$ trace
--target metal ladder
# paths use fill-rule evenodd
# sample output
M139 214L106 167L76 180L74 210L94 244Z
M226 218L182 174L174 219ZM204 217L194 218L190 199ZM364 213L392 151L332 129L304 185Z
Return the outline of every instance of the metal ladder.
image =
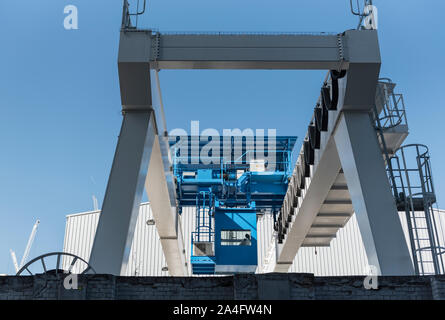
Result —
M195 231L194 242L199 242L204 241L213 242L213 225L212 221L213 211L212 204L213 206L213 199L211 191L201 191L196 198L196 224Z
M445 251L440 245L440 241L433 209L433 205L436 201L433 184L429 154L426 146L417 144L413 145L408 145L401 147L390 155L384 137L384 132L401 124L406 124L406 114L402 95L393 93L394 85L390 79L384 78L379 81L381 109L379 113L376 104L374 108L374 115L375 127L387 168L388 176L399 213L404 211L414 268L417 275L443 274L445 270L442 255ZM409 159L416 159L416 166L408 167L407 160L407 150L415 150L414 156Z
M396 200L400 211L405 211L405 217L408 228L408 231L415 270L418 275L431 275L444 273L444 262L442 256L445 250L440 244L440 239L438 231L438 227L433 209L433 205L436 201L432 179L430 160L428 149L426 146L417 144L402 146L391 160L393 167L392 171L397 182L394 186L398 193ZM414 151L414 157L416 160L416 167L412 168L407 165L407 153L409 150Z

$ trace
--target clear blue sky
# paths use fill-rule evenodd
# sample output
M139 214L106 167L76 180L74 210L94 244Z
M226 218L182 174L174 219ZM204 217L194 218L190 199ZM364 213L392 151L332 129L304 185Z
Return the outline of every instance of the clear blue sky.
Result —
M13 247L20 259L34 221L39 218L41 223L30 257L52 251L62 250L66 215L93 209L91 197L93 193L102 201L121 123L120 102L117 68L117 55L122 0L36 0L2 1L0 7L0 109L0 273L14 273L8 249ZM305 71L161 71L161 77L168 129L181 128L189 130L190 120L199 120L202 128L253 128L277 128L277 135L293 135L304 136L325 72ZM383 63L381 75L392 78L398 85L398 91L404 94L411 133L406 143L426 143L430 148L439 205L445 206L444 127L445 111L443 99L445 66L445 29L442 24L445 2L436 0L413 1L391 0L374 0L379 10L379 33ZM140 21L140 26L151 27L166 31L291 31L338 32L357 27L356 18L349 13L349 0L210 0L149 0L148 12ZM79 30L67 31L63 28L63 8L70 4L77 5L79 12Z

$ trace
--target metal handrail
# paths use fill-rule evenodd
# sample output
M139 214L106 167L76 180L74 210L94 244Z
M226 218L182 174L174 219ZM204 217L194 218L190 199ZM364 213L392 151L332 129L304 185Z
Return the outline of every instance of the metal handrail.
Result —
M445 252L438 233L436 220L434 214L434 210L432 206L436 201L430 163L430 159L428 147L422 144L410 144L399 147L391 158L397 168L388 168L389 174L394 177L391 183L396 192L395 197L398 202L404 203L406 219L414 264L417 274L424 274L428 273L427 267L431 262L435 274L440 274L444 272L444 261L442 256ZM416 166L408 166L406 161L408 149L415 151L414 157L416 161ZM417 199L423 199L423 209L417 209L414 202ZM431 254L431 259L424 255L427 254Z
M138 1L138 8L136 12L137 13L131 13L129 14L130 16L135 15L135 16L144 14L145 13L146 5L146 0L144 0L144 3L142 11L139 12L138 9L139 11L139 0ZM127 2L128 4L128 0L126 0Z
M131 13L129 9L130 5L128 0L124 0L123 3L123 11L122 24L121 28L125 30L132 29L137 29L138 21L138 16L139 16L145 13L146 9L146 0L144 0L142 11L139 11L139 0L137 0L137 8L135 13ZM132 16L136 16L136 22L134 27L131 22L131 18Z
M360 11L359 0L356 0L356 1L358 12L355 12L353 6L352 0L350 0L350 6L351 12L353 15L366 17L368 15L362 15ZM373 5L372 0L364 0L365 7L367 5Z
M355 13L354 8L352 0L350 0L350 5L351 13L354 15L359 17L359 23L357 29L361 29L360 28L363 22L363 19L369 16L372 13L367 14L361 13L359 2L359 0L356 0L356 3L358 11L356 12ZM372 0L364 0L364 7L366 7L368 5L373 5Z
M379 128L384 131L394 128L400 125L407 125L408 121L407 120L405 106L403 96L402 94L394 93L393 91L389 92L387 86L393 84L392 80L389 78L380 78L378 88L381 92L380 95L384 95L380 98L383 100L382 105L382 109L378 115L376 111L374 114L375 120Z

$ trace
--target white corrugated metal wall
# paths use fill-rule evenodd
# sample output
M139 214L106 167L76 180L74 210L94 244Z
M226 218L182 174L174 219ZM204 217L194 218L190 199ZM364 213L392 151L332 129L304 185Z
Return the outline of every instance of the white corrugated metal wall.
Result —
M127 271L125 275L130 276L138 275L143 276L153 275L154 276L168 276L168 271L162 269L167 266L158 233L155 225L149 225L146 221L154 219L148 202L140 205L139 215L137 220ZM93 243L94 237L98 222L100 211L91 211L67 216L64 244L64 252L71 253L76 255L88 261ZM195 209L192 207L187 207L183 209L181 217L181 224L184 235L188 235L194 230L195 220ZM191 245L189 236L187 236L185 240L186 253L189 261ZM63 258L62 265L66 270L71 262L71 258ZM76 264L73 269L73 272L79 272L82 266ZM189 265L189 273L191 273L191 266Z
M313 273L318 276L351 275L365 275L368 262L355 215L354 214L344 228L340 229L330 247L316 248L301 248L298 253L289 272L304 272ZM153 276L167 276L169 271L162 271L166 264L158 234L155 225L147 225L147 220L153 219L149 203L142 203L137 222L129 262L129 266L126 275ZM95 211L78 214L68 215L67 218L64 245L64 252L73 253L88 261L100 212ZM273 233L273 218L271 214L258 215L258 261L260 270L270 245ZM191 249L190 236L195 224L195 207L185 207L181 216L181 222L188 261ZM444 230L445 224L445 212L440 213L437 210L436 214L442 246L445 242ZM70 261L63 260L63 265L66 269ZM406 232L406 225L402 216L402 224ZM191 274L191 267L189 263L189 270Z
M195 211L196 213L195 207L184 207L182 211L181 217L180 222L181 220L182 234L183 234L187 260L188 262L190 261L191 245L191 234L195 229L195 215L196 217ZM188 268L190 276L192 274L192 270L191 265L192 264L188 263Z
M93 211L84 213L69 215L67 216L63 252L74 254L87 261L89 260L90 253L94 239L96 227L98 223L99 211ZM64 256L62 262L62 266L64 270L67 270L70 264L72 259ZM80 271L81 266L76 264L72 270L75 273Z
M257 226L257 235L258 257L258 265L257 272L262 272L262 266L265 260L269 249L271 245L271 241L273 236L273 224L274 226L273 216L270 214L258 215Z
M313 273L318 276L351 275L361 275L365 274L365 268L367 265L367 258L359 230L355 215L348 221L345 227L339 230L336 238L332 240L330 247L312 248L304 247L300 248L294 260L289 272L302 273ZM271 241L273 230L273 217L270 215L259 216L258 222L259 254L258 259L259 263L264 260ZM258 269L261 270L261 265Z
M164 276L168 275L168 271L161 271L166 264L159 237L155 225L148 225L147 220L153 219L152 212L148 203L143 203L140 207L139 215L136 224L134 238L132 246L126 275L149 275ZM64 252L75 254L88 262L100 213L99 211L93 211L80 214L67 215L64 246ZM63 259L63 265L64 269L68 267L72 259ZM73 272L78 272L81 265L73 267Z
M368 262L355 214L353 215L344 228L342 228L337 232L337 236L331 242L330 247L313 248L305 247L300 248L289 271L292 272L306 272L313 273L317 276L352 275L362 275L366 273L366 268Z

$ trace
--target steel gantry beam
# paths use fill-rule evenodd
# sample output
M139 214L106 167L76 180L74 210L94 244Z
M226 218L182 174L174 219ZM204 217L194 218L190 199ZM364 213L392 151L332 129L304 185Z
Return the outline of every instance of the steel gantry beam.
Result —
M366 47L367 37L359 39L355 36L358 32L363 36L363 31L350 30L342 34L215 34L163 34L155 33L149 31L127 31L121 33L121 50L125 50L133 61L144 62L149 62L153 68L162 69L310 69L315 70L348 69L348 60L347 53L348 40L352 37Z
M290 263L301 245L310 236L308 232L341 167L348 161L360 161L359 157L346 157L337 153L338 135L333 134L337 123L348 112L368 113L372 106L380 68L380 55L376 30L351 30L339 34L161 34L148 30L122 29L120 39L118 65L123 115L123 123L92 251L90 261L96 272L117 274L124 272L131 243L144 181L170 273L174 275L187 275L184 248L184 239L178 228L180 221L176 208L175 189L167 140L167 130L165 122L157 72L162 69L278 69L347 70L347 75L340 90L339 101L341 108L334 119L330 117L330 134L323 137L324 152L317 152L317 165L312 168L312 183L309 188L304 190L305 196L296 220L292 223L287 237L280 247L277 262L283 266ZM393 264L396 270L405 270L406 256L398 228L389 217L394 208L389 205L381 215L377 212L381 207L371 205L371 198L364 194L374 187L383 189L380 193L390 192L383 180L384 172L379 172L372 185L365 186L368 182L357 175L357 170L363 170L365 165L361 163L354 172L350 167L344 168L348 186L361 186L358 197L352 201L357 214L364 218L359 220L361 231L370 242L368 256L382 249L376 242L375 236L383 237L378 243L391 242L400 247L400 253L393 258L385 254L379 256L380 267ZM367 134L367 129L358 128L354 131L342 130L348 143L341 149L345 152L356 147L350 135ZM398 230L384 234L381 224L388 223ZM370 153L374 156L376 149L371 140ZM382 166L375 166L376 170L383 171Z
M125 44L127 49L132 52L137 60L150 61L153 66L159 69L327 69L325 70L347 68L347 59L344 59L344 43L350 31L343 35L309 34L253 34L161 34L143 31L138 32L121 32L121 44Z

